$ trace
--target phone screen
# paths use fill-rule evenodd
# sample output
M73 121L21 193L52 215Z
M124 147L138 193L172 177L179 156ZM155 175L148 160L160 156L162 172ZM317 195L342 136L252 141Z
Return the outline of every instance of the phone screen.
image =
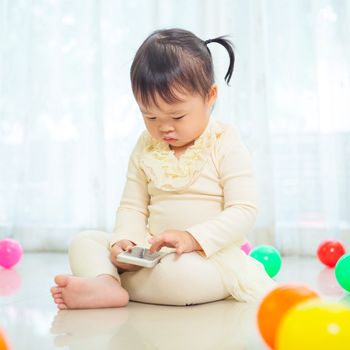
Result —
M139 247L135 247L129 252L124 252L126 255L142 259L151 260L153 260L159 257L161 254L157 252L153 253L150 253L148 249Z

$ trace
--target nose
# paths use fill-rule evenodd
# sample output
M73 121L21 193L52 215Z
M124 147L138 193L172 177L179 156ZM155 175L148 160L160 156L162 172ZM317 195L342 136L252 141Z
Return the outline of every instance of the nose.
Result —
M174 131L174 127L172 125L168 124L161 124L159 128L160 132L164 134L166 134L170 132Z

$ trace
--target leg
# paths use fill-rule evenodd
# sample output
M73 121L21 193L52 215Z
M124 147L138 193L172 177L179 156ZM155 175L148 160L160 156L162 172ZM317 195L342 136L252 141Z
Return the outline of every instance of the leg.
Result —
M187 253L180 255L173 253L164 257L159 264L152 269L144 269L134 272L127 272L121 275L122 284L129 293L131 300L148 303L174 305L189 305L210 302L227 298L229 294L224 286L219 272L215 266L210 260L202 257L196 253Z
M71 268L74 276L66 275L59 275L55 277L56 286L50 289L55 302L60 309L77 309L90 308L119 307L127 305L129 298L127 291L120 285L120 279L117 268L110 261L109 243L108 234L100 231L84 231L74 238L69 247L69 259Z

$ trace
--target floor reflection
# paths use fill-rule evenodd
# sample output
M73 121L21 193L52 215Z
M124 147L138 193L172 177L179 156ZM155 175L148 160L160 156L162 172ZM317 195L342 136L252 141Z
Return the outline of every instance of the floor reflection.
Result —
M257 304L238 303L232 300L226 300L218 302L186 307L178 307L154 305L137 303L130 303L128 307L119 309L81 310L69 310L59 311L52 322L51 333L55 335L55 346L68 346L72 350L85 349L83 350L96 349L100 350L124 348L133 349L226 349L245 349L251 332L256 332L255 319Z
M1 269L0 267L0 296L9 296L13 295L20 289L21 285L21 277L19 273L16 270L12 269Z
M325 268L319 272L317 279L318 289L324 297L340 297L345 294L336 279L335 272L336 271L332 268Z

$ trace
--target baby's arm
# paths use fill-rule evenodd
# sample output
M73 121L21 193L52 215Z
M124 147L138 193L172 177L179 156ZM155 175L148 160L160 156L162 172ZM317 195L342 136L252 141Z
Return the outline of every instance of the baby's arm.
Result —
M229 127L222 136L216 152L217 165L224 196L224 211L202 223L186 228L186 230L196 239L203 249L207 257L228 246L235 243L240 244L246 235L252 228L256 220L257 208L257 194L256 181L254 176L252 163L250 154L241 141L236 127Z
M116 214L116 218L114 232L111 236L110 241L110 247L116 242L124 239L129 240L136 245L146 245L147 230L146 229L148 221L149 211L148 213L149 197L147 186L147 180L145 174L139 166L139 155L143 147L141 135L131 155L129 162L126 182L119 207Z

